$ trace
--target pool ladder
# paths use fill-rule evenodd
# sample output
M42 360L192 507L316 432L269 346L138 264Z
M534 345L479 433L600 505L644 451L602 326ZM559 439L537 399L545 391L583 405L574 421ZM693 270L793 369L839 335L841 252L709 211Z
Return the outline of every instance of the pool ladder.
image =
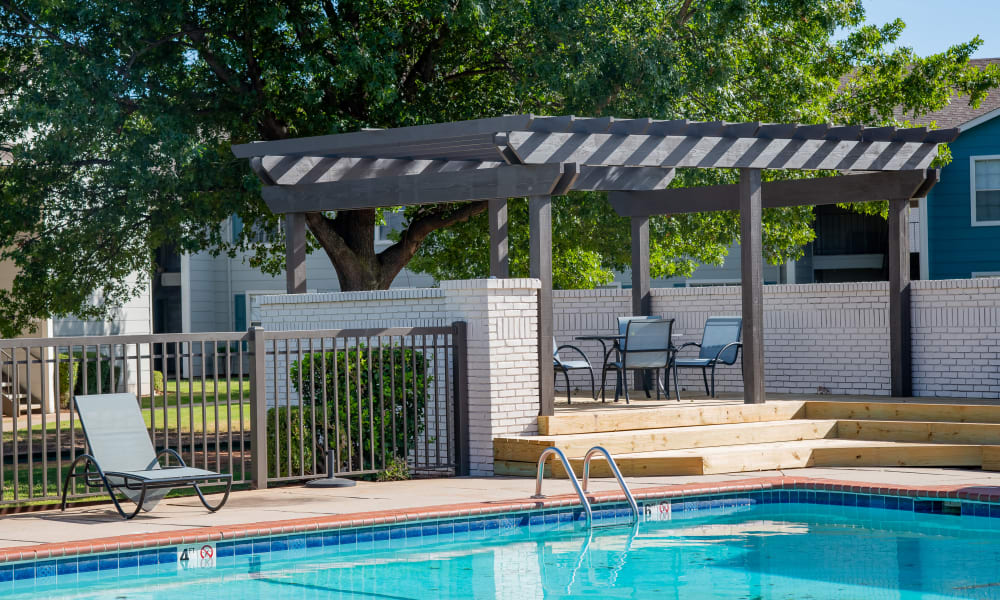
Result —
M592 508L586 496L590 475L590 463L595 454L603 454L607 461L611 470L618 482L630 506L632 513L632 522L637 523L639 519L639 510L637 504L616 463L610 453L604 448L600 446L593 446L585 455L583 466L583 482L582 487L576 476L569 461L561 449L553 446L545 449L541 454L538 461L535 494L531 498L542 499L546 497L542 492L542 484L544 476L544 466L549 456L554 454L559 458L578 496L586 514L586 521L588 526L592 526L593 517Z

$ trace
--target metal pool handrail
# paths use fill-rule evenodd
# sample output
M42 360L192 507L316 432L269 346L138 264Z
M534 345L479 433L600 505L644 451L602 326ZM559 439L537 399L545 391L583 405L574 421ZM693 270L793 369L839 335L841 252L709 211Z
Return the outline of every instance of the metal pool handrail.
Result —
M589 484L590 466L590 462L595 454L600 453L604 455L612 471L625 495L633 514L633 523L638 522L640 513L637 504L616 463L609 452L604 448L600 446L595 446L589 450L585 456L583 466L583 479L582 490L585 495Z
M547 459L550 455L555 454L561 461L586 513L586 523L589 527L592 523L592 509L568 460L565 455L559 448L553 446L545 449L539 457L537 471L535 495L531 497L535 499L542 499L546 497L542 492L542 483L544 475L544 466Z

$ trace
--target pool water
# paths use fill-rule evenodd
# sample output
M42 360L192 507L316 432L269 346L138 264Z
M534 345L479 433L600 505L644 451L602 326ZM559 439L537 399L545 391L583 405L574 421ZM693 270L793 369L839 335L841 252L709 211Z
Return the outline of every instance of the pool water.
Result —
M81 573L54 581L15 586L10 598L155 600L348 599L571 598L768 599L886 599L1000 598L1000 519L916 513L872 508L832 507L808 504L768 504L679 513L669 520L597 527L591 530L569 522L495 530L478 536L469 533L377 541L366 552L354 547L304 549L264 555L233 556L213 568L181 571L159 565L140 574Z

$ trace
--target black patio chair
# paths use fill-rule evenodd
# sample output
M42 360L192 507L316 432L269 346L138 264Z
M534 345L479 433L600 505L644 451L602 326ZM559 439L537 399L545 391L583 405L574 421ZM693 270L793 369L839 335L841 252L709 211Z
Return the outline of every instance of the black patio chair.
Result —
M630 403L628 387L625 377L627 371L640 371L666 369L670 367L674 351L671 342L671 333L674 319L634 319L626 322L625 337L618 349L616 360L605 362L602 372L602 396L607 373L614 370L621 381L626 403ZM615 402L619 397L619 392L616 385ZM657 400L660 396L659 386L657 386Z
M715 370L718 365L732 365L737 361L742 344L740 340L742 321L742 317L711 317L706 320L701 343L689 342L681 345L677 350L677 353L689 346L699 347L699 354L697 358L684 358L676 357L674 361L674 377L676 388L677 368L701 368L706 391L712 398L716 397L715 382ZM709 387L708 369L711 369L711 387Z
M174 450L167 448L155 452L135 395L128 393L77 395L74 400L90 453L79 456L71 464L64 482L61 509L65 510L72 479L82 477L87 487L106 490L119 514L126 519L134 518L141 510L150 511L174 487L193 487L204 506L213 513L224 505L231 491L232 476L187 466L180 455ZM210 505L198 485L211 482L226 485L225 494L217 505ZM134 502L137 508L131 513L124 511L116 495L116 490ZM159 459L166 454L174 458L180 466L161 466ZM83 462L84 471L77 473L76 468Z
M572 370L581 370L586 369L589 371L592 388L592 398L596 400L596 388L595 375L591 364L585 353L577 347L569 344L558 346L553 336L553 350L554 368L557 373L561 372L565 378L567 389L567 402L571 404L571 388L568 373ZM563 360L560 356L560 351L566 349L571 349L580 355L583 360Z

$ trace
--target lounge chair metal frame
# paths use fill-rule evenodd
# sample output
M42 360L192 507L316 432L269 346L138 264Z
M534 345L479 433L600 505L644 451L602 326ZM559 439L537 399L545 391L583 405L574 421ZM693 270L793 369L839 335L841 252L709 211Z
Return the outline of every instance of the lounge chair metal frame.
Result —
M88 454L82 454L74 460L64 481L61 507L61 511L67 508L67 499L71 479L82 477L87 488L104 488L108 493L118 513L127 520L134 518L142 510L147 490L192 486L205 508L211 512L215 512L222 508L231 493L232 483L232 474L216 474L212 476L190 477L192 476L151 480L143 477L137 472L122 472L114 471L104 472L95 458ZM209 504L198 484L216 480L225 481L226 489L222 500L215 506ZM116 496L115 490L123 488L140 492L134 512L128 513L124 510ZM181 456L173 449L165 448L158 451L156 459L147 469L151 471L162 455L170 454L181 464L175 467L161 467L160 470L179 469L188 467ZM124 485L112 485L108 477L122 478ZM81 461L86 461L84 472L74 472ZM88 470L92 464L96 471ZM133 479L138 483L129 483Z
M602 382L602 402L604 398L604 388L608 372L615 372L617 377L622 383L621 387L623 391L626 404L630 403L629 389L626 379L627 370L652 370L658 373L661 368L669 372L673 362L676 349L671 342L672 331L675 320L655 317L648 317L629 320L626 325L626 334L621 344L609 351L609 356L612 351L617 353L616 361L605 360L601 378ZM635 349L629 349L628 344L633 326L642 327L649 325L665 325L666 329L662 347ZM666 358L663 365L652 367L648 366L632 367L628 364L629 355L665 354ZM656 399L660 399L660 387L657 380L656 387ZM619 388L616 384L615 402L619 401ZM679 396L679 390L676 389L677 383L675 377L675 393ZM669 392L664 388L664 392L669 399Z

